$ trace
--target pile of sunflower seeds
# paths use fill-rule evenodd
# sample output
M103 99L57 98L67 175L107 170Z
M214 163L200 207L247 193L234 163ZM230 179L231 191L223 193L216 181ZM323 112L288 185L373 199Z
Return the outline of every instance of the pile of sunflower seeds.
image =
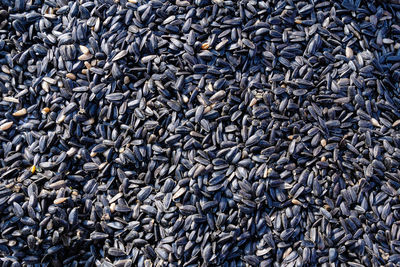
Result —
M125 266L395 266L400 264L400 6L389 1L359 0L328 1L263 0L0 0L0 266Z

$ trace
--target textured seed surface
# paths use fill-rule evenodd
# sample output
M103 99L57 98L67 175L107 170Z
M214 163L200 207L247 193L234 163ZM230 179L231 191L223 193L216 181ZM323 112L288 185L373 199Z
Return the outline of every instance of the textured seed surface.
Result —
M396 0L376 1L344 0L331 1L265 0L81 0L0 0L0 266L145 266L400 266L400 94L400 2Z

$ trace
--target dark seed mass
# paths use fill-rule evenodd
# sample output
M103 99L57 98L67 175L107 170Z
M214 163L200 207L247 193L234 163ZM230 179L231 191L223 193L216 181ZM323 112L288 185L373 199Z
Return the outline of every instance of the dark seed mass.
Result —
M400 49L400 2L396 0L339 0L333 1L293 0L0 0L0 266L115 266L119 267L188 266L400 266Z

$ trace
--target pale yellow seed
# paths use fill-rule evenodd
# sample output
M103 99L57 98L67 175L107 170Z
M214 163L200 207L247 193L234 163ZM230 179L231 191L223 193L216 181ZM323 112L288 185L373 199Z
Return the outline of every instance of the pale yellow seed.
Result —
M183 94L182 99L184 103L188 103L189 102L189 98L185 95L184 96Z
M287 249L286 250L282 256L282 259L284 259L292 252L292 248L290 247Z
M400 125L400 119L398 120L396 120L392 125L392 127L396 127L396 126Z
M9 67L5 65L1 65L3 66L1 68L3 72L7 74L11 74Z
M296 19L295 22L297 24L301 24L302 22L302 20Z
M129 76L125 76L124 79L124 84L128 84L130 81L130 80Z
M36 166L34 165L32 165L31 169L31 173L35 173L36 169Z
M87 69L90 69L92 67L90 63L86 61L85 60L84 64Z
M46 114L50 112L50 108L46 107L44 108L43 108L41 112L44 114Z
M139 3L138 2L137 0L128 0L128 2L135 4Z
M52 20L57 18L58 17L54 14L45 14L44 17L49 19Z
M372 126L379 127L381 126L378 121L374 118L371 118L371 123L374 125Z
M18 103L19 103L19 100L17 98L11 97L4 97L3 100L7 102Z
M264 172L264 173L263 177L266 178L272 173L273 169L271 168L266 168Z
M90 155L92 157L94 157L98 154L95 152L91 152Z
M327 143L325 139L322 139L320 142L323 148L324 147L325 147Z
M83 54L87 54L91 52L89 50L86 46L80 45L79 47L81 51Z
M104 162L99 165L99 170L102 170L107 164L107 162Z
M46 92L49 92L50 87L48 83L45 81L43 81L41 85L42 85L42 89Z
M115 203L111 203L110 206L110 210L112 214L115 210L116 206L116 204Z
M203 43L201 46L202 49L205 50L209 48L209 44L207 43Z
M58 204L60 204L66 201L68 198L64 197L59 198L55 199L53 203L57 205Z
M347 58L352 58L353 56L353 51L350 47L346 47L345 52Z
M94 56L91 54L82 54L82 55L78 57L78 60L84 61L89 60Z
M67 72L66 77L72 80L75 80L76 79L76 75L72 73L68 73Z
M58 124L62 123L65 119L66 117L64 113L63 115L62 115L57 119L56 123Z
M253 98L250 103L249 106L250 107L254 106L257 102L258 100L255 98Z
M322 162L325 162L326 161L326 157L324 155L321 159Z
M10 129L13 124L13 122L6 122L4 123L0 126L0 130L4 130L3 131Z
M20 116L23 116L27 114L27 112L26 108L22 108L24 109L21 109L17 111L12 114L14 116L18 116L16 117Z
M58 81L50 77L44 77L43 80L44 81L50 84L55 85L57 82Z
M82 69L81 73L85 75L88 73L88 69Z
M296 199L292 199L291 203L292 201L292 204L297 205L301 205L301 202Z

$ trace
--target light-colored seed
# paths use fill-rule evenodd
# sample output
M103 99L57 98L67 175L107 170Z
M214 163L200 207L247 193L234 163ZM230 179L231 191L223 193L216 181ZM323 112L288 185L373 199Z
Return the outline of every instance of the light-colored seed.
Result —
M57 125L58 124L62 123L65 119L66 118L65 114L61 115L56 121Z
M297 205L301 205L302 204L299 200L295 199L292 199L291 203L292 201L292 204Z
M353 56L353 51L350 47L346 46L346 48L345 53L347 58L352 58Z
M327 145L327 141L324 139L323 138L320 142L323 148L324 147Z
M273 169L271 168L265 168L264 174L263 177L266 178L272 173Z
M396 120L392 125L392 127L396 127L396 126L400 125L400 119L398 120Z
M189 102L189 98L185 95L184 96L183 94L182 99L184 103L188 103Z
M10 129L13 124L13 122L6 122L4 123L0 126L0 130L6 131L6 130Z
M53 14L44 14L43 16L48 19L53 20L57 18L57 15Z
M76 154L77 150L77 148L73 147L71 147L66 153L68 157L70 157Z
M292 248L290 247L287 249L286 249L282 256L283 260L284 259L292 252Z
M58 204L60 204L64 202L69 198L66 197L60 197L62 198L58 198L53 201L53 203L57 205Z
M82 55L78 57L78 60L84 61L89 60L94 56L91 54L82 54Z
M50 108L46 107L44 108L43 108L41 112L44 114L46 114L50 112Z
M66 77L72 80L75 80L76 79L76 75L72 73L68 73L67 72Z
M6 65L2 65L1 70L5 73L7 74L11 74L11 72L8 66Z
M22 108L24 109L21 109L13 113L12 115L17 117L19 116L23 116L27 114L27 112L26 108Z
M130 80L129 76L125 76L124 79L124 84L128 84L130 81Z
M253 98L250 103L249 106L250 107L254 106L258 101L256 98Z
M326 157L324 155L321 159L322 162L325 162L326 161Z
M207 43L203 43L201 46L201 47L203 50L207 50L209 48L209 44Z
M134 4L138 3L138 1L136 0L129 0L127 1Z
M383 40L382 40L384 44L391 44L395 42L391 39L387 38L383 38Z
M298 19L296 19L295 22L297 24L301 24L302 22L302 20Z
M110 209L111 213L114 213L115 212L116 204L117 203L111 203L110 205Z
M11 97L6 97L8 96L4 97L3 96L3 100L7 102L18 103L19 103L19 100L17 98Z
M92 66L89 62L85 61L84 64L87 69L90 69Z
M30 169L31 173L35 173L36 169L36 167L37 166L33 165L31 167L31 171Z
M46 92L49 92L50 86L46 81L44 81L40 84L42 85L42 89Z
M80 45L79 47L81 51L83 54L87 54L91 52L90 51L86 46Z
M263 98L263 94L261 93L257 93L255 96L256 99L261 100Z
M90 155L92 157L94 157L98 154L95 152L91 152Z
M107 163L108 162L104 162L102 163L98 166L99 170L102 170L105 166L106 168Z
M378 127L380 127L381 126L377 120L375 118L371 118L371 122L373 126Z
M44 77L43 80L44 81L52 85L54 85L58 82L56 80L50 77Z

